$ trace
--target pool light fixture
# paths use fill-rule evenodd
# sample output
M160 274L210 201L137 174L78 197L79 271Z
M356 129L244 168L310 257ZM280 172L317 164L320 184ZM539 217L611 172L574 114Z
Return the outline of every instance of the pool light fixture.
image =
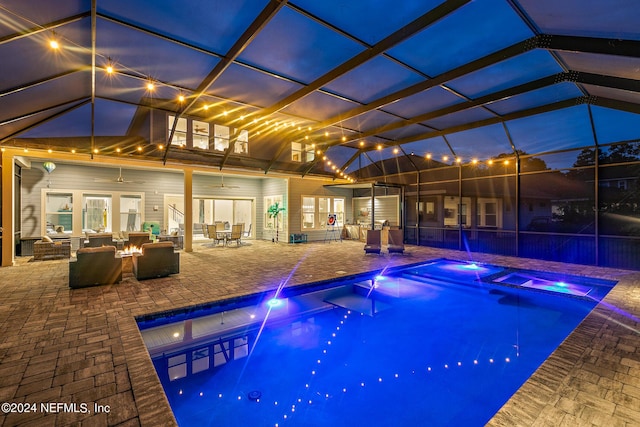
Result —
M269 308L275 308L279 307L284 304L283 303L282 300L276 297L274 297L267 301L267 304Z

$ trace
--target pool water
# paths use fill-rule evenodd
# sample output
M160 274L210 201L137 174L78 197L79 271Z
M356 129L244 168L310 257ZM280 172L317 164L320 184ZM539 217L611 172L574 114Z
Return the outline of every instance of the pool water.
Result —
M208 425L223 426L413 426L484 425L579 323L597 303L596 299L575 298L524 287L495 285L491 278L514 273L498 267L463 268L461 275L445 273L452 263L431 264L432 281L426 265L393 274L342 282L269 303L268 295L245 306L228 306L227 310L176 322L141 322L140 327L178 423L182 426ZM463 279L466 274L468 279L450 283L441 279Z

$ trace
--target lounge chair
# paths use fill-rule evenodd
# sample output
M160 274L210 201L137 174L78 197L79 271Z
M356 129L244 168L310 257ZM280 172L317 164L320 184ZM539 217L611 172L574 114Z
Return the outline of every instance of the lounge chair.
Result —
M380 254L381 250L381 230L367 230L366 241L364 248L365 254L373 253Z
M397 229L389 229L388 232L388 246L387 248L389 253L398 253L402 254L404 251L403 230Z

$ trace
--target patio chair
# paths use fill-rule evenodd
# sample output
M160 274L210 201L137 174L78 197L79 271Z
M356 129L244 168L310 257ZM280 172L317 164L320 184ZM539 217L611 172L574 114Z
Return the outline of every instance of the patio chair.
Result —
M207 225L207 234L208 238L213 239L214 245L218 245L221 241L224 245L226 235L223 230L222 232L218 231L221 225L223 227L225 226L221 223L217 224L211 224Z
M396 253L403 254L404 248L403 230L397 229L389 229L388 232L388 244L387 248L389 253Z
M373 253L380 254L381 250L381 230L367 230L366 241L364 248L365 254Z
M114 241L112 233L96 233L92 234L88 234L87 238L88 240L84 242L84 247L94 247L111 246L116 247L117 243Z
M133 273L137 280L164 277L173 274L179 273L179 253L174 251L174 246L172 242L166 241L167 242L149 243L142 244L142 252L133 256Z
M141 248L143 244L151 242L150 235L148 231L146 232L129 232L127 242L125 242L125 246L134 246L138 248Z
M226 240L228 233L224 222L216 222L215 225L215 232L212 238L211 234L210 235L216 245L220 242L221 242L226 245Z
M231 241L235 241L238 247L239 246L241 245L242 232L243 226L242 224L232 225L231 235L227 238L227 244Z
M99 285L113 284L118 283L122 280L122 259L116 256L116 248L110 245L97 247L87 247L78 249L75 259L71 259L69 263L69 288L76 288Z

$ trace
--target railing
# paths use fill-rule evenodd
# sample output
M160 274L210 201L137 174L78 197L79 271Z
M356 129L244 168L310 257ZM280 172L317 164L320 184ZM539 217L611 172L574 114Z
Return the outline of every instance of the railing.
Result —
M640 262L638 258L640 251L640 236L601 236L596 240L595 234L558 233L521 231L517 237L514 230L480 229L462 229L462 239L458 228L436 227L405 227L406 243L448 249L462 250L556 261L563 262L640 270Z
M173 222L177 224L183 224L184 222L184 213L179 210L174 206L169 204L168 208L169 222Z

